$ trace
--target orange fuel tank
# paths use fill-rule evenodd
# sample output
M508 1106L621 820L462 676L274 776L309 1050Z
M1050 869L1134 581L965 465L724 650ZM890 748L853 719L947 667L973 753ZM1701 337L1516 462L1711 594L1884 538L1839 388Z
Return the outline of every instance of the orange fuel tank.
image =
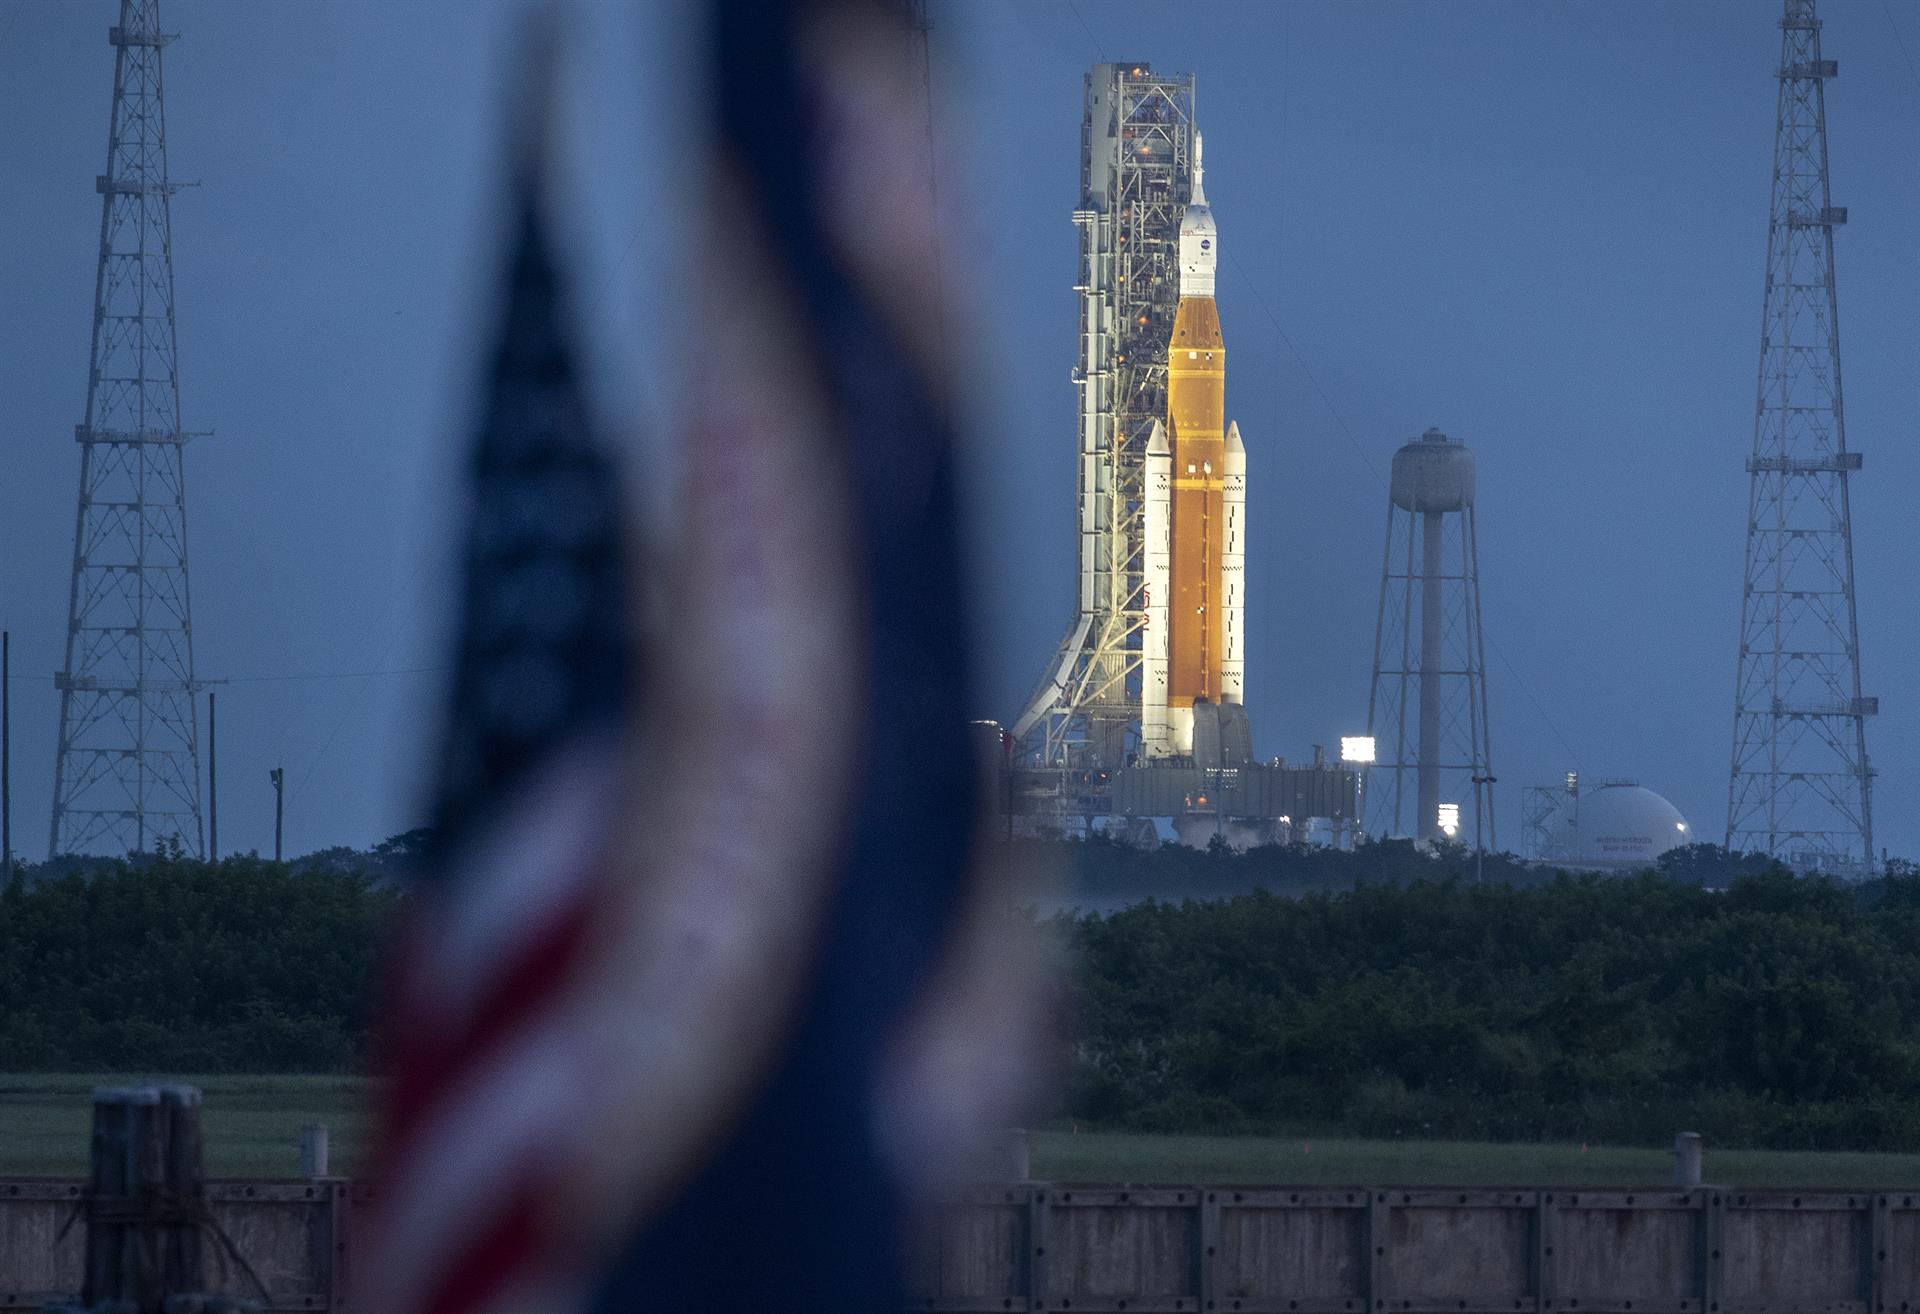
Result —
M1222 701L1222 665L1225 654L1222 563L1225 544L1225 349L1214 297L1188 295L1179 302L1168 354L1168 421L1171 473L1168 645L1168 702L1170 709L1190 709L1197 698Z

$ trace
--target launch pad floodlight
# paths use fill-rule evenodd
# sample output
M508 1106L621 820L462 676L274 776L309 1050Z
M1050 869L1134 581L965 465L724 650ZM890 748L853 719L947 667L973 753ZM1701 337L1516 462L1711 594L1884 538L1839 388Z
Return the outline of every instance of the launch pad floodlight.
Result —
M1343 762L1359 765L1373 764L1376 760L1376 739L1371 736L1345 736L1340 739L1340 755Z
M1448 839L1456 838L1460 829L1460 805L1456 803L1444 802L1438 805L1437 823L1439 828Z

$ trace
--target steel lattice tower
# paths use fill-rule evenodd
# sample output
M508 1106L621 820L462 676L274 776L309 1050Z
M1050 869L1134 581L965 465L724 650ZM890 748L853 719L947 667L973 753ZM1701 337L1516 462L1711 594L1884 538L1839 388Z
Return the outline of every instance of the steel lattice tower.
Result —
M106 173L95 181L102 198L102 218L85 421L76 427L81 466L65 664L57 679L61 710L49 854L144 851L174 838L190 854L203 846L186 528L185 441L179 402L168 180L164 124L162 49L173 39L160 31L158 0L121 0L119 24L110 30L115 73Z
M1166 414L1168 344L1178 300L1177 245L1180 221L1191 190L1194 86L1191 74L1155 74L1147 64L1102 63L1087 74L1082 132L1081 202L1072 217L1081 235L1079 350L1072 376L1078 397L1078 493L1079 591L1075 615L1037 690L1012 730L1028 760L1045 767L1120 768L1137 745L1141 711L1141 641L1147 612L1143 596L1146 450L1154 423Z
M1750 495L1727 833L1728 848L1772 853L1799 869L1859 873L1872 866L1871 772L1865 746L1865 718L1877 712L1877 698L1862 697L1848 479L1862 464L1845 440L1832 236L1847 214L1830 203L1823 88L1838 64L1822 57L1814 0L1786 0L1785 7L1753 454L1748 461Z

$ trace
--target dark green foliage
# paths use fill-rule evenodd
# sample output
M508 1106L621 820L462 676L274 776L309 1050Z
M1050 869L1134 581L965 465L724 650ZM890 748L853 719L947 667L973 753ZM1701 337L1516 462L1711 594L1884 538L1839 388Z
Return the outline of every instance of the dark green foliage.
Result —
M1682 871L1623 878L1536 876L1508 885L1419 880L1288 898L1261 891L1224 901L1144 904L1105 916L1053 921L1076 961L1081 1030L1074 1048L1070 1112L1098 1125L1141 1130L1309 1131L1372 1136L1661 1142L1684 1127L1723 1145L1900 1150L1920 1149L1920 879L1905 874L1851 890L1710 851L1682 854ZM1098 846L1081 855L1090 865L1162 861L1182 868L1182 883L1235 884L1231 865L1262 857L1160 852L1130 858ZM1443 861L1371 847L1345 861L1375 856L1409 864ZM1761 874L1731 877L1725 868L1758 866Z
M1070 949L1079 1014L1068 1109L1083 1122L1123 1129L1659 1143L1686 1127L1718 1146L1920 1150L1920 874L1903 865L1886 880L1851 888L1805 879L1706 846L1669 855L1660 872L1625 878L1568 877L1489 855L1485 884L1471 884L1472 855L1379 843L1354 854L1279 848L1240 854L1091 843L1031 846L1079 867L1078 892L1114 901L1172 889L1195 901L1142 903L1104 917L1057 917L1048 924ZM418 847L403 836L357 864L344 852L285 866L249 857L207 865L173 857L37 868L0 888L0 1070L344 1072L365 1052L366 1010L383 938L403 902L385 876Z
M283 1072L347 1070L363 1050L366 1004L378 950L401 896L377 887L360 871L325 868L303 871L248 856L210 864L164 856L137 862L101 862L28 881L17 874L0 893L0 1070L219 1071Z

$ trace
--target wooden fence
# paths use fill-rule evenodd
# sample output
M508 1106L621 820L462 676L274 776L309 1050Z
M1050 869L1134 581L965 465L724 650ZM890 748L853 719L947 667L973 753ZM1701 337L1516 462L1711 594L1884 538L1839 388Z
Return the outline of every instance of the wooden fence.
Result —
M944 1311L1094 1311L1307 1314L1504 1314L1556 1310L1570 1314L1887 1314L1920 1312L1920 1192L1746 1192L1726 1189L1546 1190L1138 1188L1021 1183L956 1192L922 1219L912 1260L913 1309ZM213 1214L272 1293L272 1311L347 1310L350 1219L367 1190L339 1178L210 1183ZM83 1226L67 1228L83 1184L67 1179L0 1178L0 1311L28 1311L79 1285ZM231 1274L223 1285L244 1294L246 1280Z
M337 1178L208 1182L206 1194L213 1218L270 1291L272 1311L330 1311L346 1309L349 1222L354 1204L368 1199L365 1188ZM86 1186L82 1179L0 1178L0 1311L36 1310L56 1296L69 1299L81 1289L86 1227L76 1211ZM218 1247L208 1246L207 1270L222 1288L246 1298L255 1296L251 1281L241 1272L223 1272Z
M913 1270L916 1309L954 1311L1299 1312L1303 1314L1496 1314L1548 1310L1584 1314L1863 1314L1920 1310L1920 1192L1763 1192L1661 1188L1634 1191L1344 1188L1268 1189L1075 1187L1039 1185L976 1189L936 1208L921 1228Z

